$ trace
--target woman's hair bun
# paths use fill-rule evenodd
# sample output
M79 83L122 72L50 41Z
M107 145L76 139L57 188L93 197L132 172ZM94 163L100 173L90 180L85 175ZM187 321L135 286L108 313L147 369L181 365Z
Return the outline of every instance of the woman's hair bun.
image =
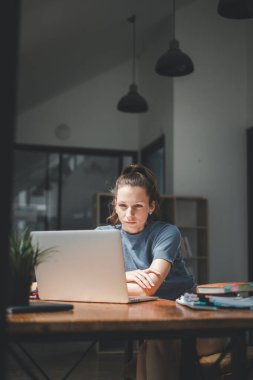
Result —
M150 170L143 165L141 164L130 164L123 170L121 175L131 175L137 173L141 174L145 176L147 176L148 172L152 172Z

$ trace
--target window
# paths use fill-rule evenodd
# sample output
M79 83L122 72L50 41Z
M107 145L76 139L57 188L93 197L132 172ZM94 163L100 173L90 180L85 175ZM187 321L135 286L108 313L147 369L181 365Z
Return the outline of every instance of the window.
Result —
M125 164L126 165L137 160L137 152L131 151L122 151L79 149L67 148L40 147L16 145L14 156L14 175L12 211L13 226L18 232L27 225L33 230L74 229L89 229L94 228L94 211L93 199L95 192L109 192Z

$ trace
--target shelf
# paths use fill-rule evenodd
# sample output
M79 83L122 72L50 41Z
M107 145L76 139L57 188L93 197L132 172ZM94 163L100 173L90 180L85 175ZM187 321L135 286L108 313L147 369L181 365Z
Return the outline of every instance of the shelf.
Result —
M176 226L180 229L198 229L202 230L201 229L205 230L209 227L205 226L192 226L182 225L178 225Z
M190 201L188 202L195 201L206 201L206 198L201 196L196 196L198 197L193 196L189 196L169 195L163 194L161 195L162 199L167 199L179 201Z
M191 260L208 260L208 257L206 256L184 256L183 255L184 259Z

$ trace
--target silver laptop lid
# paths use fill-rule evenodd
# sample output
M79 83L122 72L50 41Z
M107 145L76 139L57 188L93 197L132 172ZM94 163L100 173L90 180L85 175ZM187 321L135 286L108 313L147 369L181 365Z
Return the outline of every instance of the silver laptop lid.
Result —
M35 231L31 233L33 244L39 244L40 249L55 247L55 251L50 254L35 270L36 278L38 285L39 297L43 300L76 301L91 302L104 302L127 303L128 297L120 232L116 230L81 230L79 231Z

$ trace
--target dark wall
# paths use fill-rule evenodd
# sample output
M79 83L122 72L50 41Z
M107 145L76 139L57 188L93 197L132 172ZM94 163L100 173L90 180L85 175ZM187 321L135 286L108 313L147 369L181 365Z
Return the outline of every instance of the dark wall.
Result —
M0 145L0 165L1 191L0 224L1 228L0 239L0 343L0 379L4 379L5 357L6 348L5 321L6 288L7 280L8 258L8 239L10 228L10 215L12 171L13 150L15 115L16 89L17 54L18 40L19 0L2 0L0 10L0 41L1 51L0 68L1 114L1 121L0 128L1 132Z

